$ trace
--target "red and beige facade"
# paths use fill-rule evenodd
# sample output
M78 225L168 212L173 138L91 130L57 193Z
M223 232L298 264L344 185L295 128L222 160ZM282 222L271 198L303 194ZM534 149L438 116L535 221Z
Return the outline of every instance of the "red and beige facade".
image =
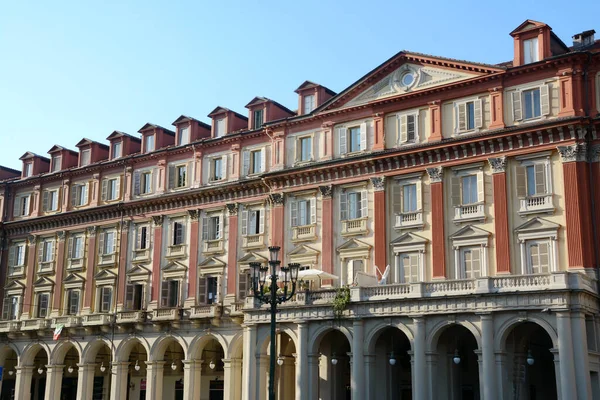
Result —
M427 399L600 398L599 307L597 279L600 214L600 47L590 30L574 36L573 46L567 47L545 23L527 20L511 33L515 52L512 62L490 65L401 51L338 94L307 80L298 89L298 111L259 96L248 103L246 116L220 106L211 111L209 124L187 116L176 118L172 130L147 122L136 136L114 131L106 144L83 138L73 150L56 145L44 156L26 152L21 172L0 166L2 319L0 323L2 398L9 392L19 399L54 399L66 394L84 399L198 399L265 399L268 373L269 314L252 297L249 262L267 262L269 245L281 245L283 262L323 270L339 279L305 282L293 300L281 305L278 321L276 385L279 399ZM350 285L350 301L340 320L334 317L332 303L338 286Z

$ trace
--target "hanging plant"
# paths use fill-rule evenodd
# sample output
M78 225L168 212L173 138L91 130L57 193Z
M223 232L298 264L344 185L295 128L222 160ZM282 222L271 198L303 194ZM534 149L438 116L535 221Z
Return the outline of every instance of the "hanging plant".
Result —
M340 320L344 311L347 307L350 302L350 288L346 285L341 287L336 290L336 294L333 300L332 306L335 318Z

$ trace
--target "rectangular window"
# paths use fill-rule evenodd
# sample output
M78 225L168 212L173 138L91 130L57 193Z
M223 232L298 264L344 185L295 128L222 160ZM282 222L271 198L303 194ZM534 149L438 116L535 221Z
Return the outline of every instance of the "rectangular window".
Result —
M549 249L550 247L548 242L528 242L527 245L527 253L529 268L532 274L541 274L550 272L550 264Z
M80 154L80 166L85 166L90 164L91 160L91 150L89 149L84 149L86 150L82 150Z
M212 180L216 181L224 179L223 178L223 173L222 175L223 165L223 160L220 156L220 158L217 158L213 159L212 171L213 177L212 175Z
M25 264L25 244L21 243L19 244L15 244L11 246L9 250L8 263L8 268L20 267ZM12 270L8 273L13 273L16 272Z
M262 127L263 123L263 110L255 110L253 113L253 120L254 124L253 128L256 129L258 129Z
M183 223L179 222L174 222L172 226L173 237L172 240L172 245L179 245L184 244L184 227Z
M15 200L15 217L28 216L30 212L30 195L25 195L23 196L17 196Z
M540 88L533 89L522 91L522 98L524 110L524 114L523 116L525 120L530 119L537 118L542 115L541 105L541 101Z
M152 173L150 172L144 172L140 174L140 193L143 194L150 194L152 191Z
M349 152L357 152L361 150L361 134L360 127L353 127L348 129L348 148Z
M48 212L57 211L59 207L59 194L58 190L49 190L43 192L42 197L42 207L43 211Z
M252 291L252 285L253 287L252 279L252 275L246 272L242 272L237 276L239 277L238 284L238 293L239 299L243 299L247 297Z
M206 216L204 222L207 225L203 228L205 229L204 235L206 240L219 240L222 238L221 221L221 216L217 215Z
M151 152L155 150L155 137L152 133L152 135L148 135L144 136L144 144L145 152Z
M417 184L406 184L402 186L403 193L402 202L402 213L408 213L412 212L417 211L418 207L417 202Z
M310 201L306 200L300 200L302 201L298 201L298 225L301 226L308 225L311 223L310 220L310 214L311 210L310 205Z
M225 119L220 119L216 121L215 122L215 135L214 135L216 138L221 137L225 134Z
M32 163L25 163L24 165L24 169L23 173L24 177L30 177L32 174Z
M83 236L72 236L70 239L68 251L68 258L71 259L79 259L83 258Z
M142 310L143 289L143 285L139 284L129 284L126 286L125 303L125 308L128 310Z
M402 268L402 274L401 278L403 283L411 283L419 281L419 258L418 254L414 253L405 253L400 256L400 261Z
M218 286L218 278L216 277L209 277L207 278L206 279L206 303L208 304L212 304L217 302Z
M71 200L72 206L77 207L86 205L88 200L87 189L87 184L76 184L71 187L72 192L71 193Z
M360 207L361 200L360 198L361 194L357 192L353 192L348 194L348 218L351 219L356 219L361 218Z
M56 154L52 156L52 168L51 172L56 172L61 170L61 166L62 156L58 154Z
M115 231L104 231L100 236L100 240L99 247L101 255L110 255L116 253L116 240L117 236Z
M523 40L523 58L524 64L527 64L539 61L538 38L531 38L533 39Z
M314 110L315 106L315 96L313 95L307 95L305 96L304 97L304 114L306 114L310 113Z
M102 313L107 313L111 311L112 297L113 288L108 286L104 286L100 288L100 298L99 311Z
M477 203L478 201L478 182L477 175L468 175L461 178L461 203L462 205Z
M261 210L250 210L249 212L248 225L248 234L251 235L259 234L261 233L260 228Z
M411 115L407 115L407 141L414 141L416 136L416 115L412 114Z
M400 114L397 116L398 140L399 144L409 143L413 143L418 140L418 112L410 114Z
M367 209L368 205L367 190L357 191L347 192L343 191L340 195L340 220L350 220L362 218L366 218L369 214Z
M250 174L254 174L262 172L262 150L255 150L250 152Z
M180 188L181 187L185 187L187 184L187 167L186 165L176 166L176 187Z
M304 226L316 223L316 198L303 198L296 201L291 201L291 222L292 226Z
M40 255L40 259L41 263L52 262L54 258L54 241L52 240L45 240L41 242Z
M103 181L102 196L104 201L112 201L117 200L120 196L120 178L113 178L111 179L107 179Z
M80 291L77 289L70 289L68 290L67 291L67 310L66 310L68 315L77 315L79 310Z
M542 162L533 164L518 166L516 170L517 196L521 198L539 196L548 194L547 180L546 175L546 165Z
M122 155L122 142L120 141L118 142L114 142L112 145L112 157L113 159L120 158Z
M308 161L312 160L312 138L313 137L309 136L307 137L303 137L299 139L300 154L299 161Z
M171 308L178 307L179 303L179 281L175 280L169 280L164 282L163 280L161 290L162 288L161 299L161 307Z
M3 314L2 318L5 320L16 320L19 314L19 310L20 296L8 296L4 299L3 310Z
M136 250L143 250L148 248L148 227L145 225L141 226L138 226L137 229Z
M464 278L467 279L475 279L481 277L481 267L482 263L481 256L481 248L465 248L460 250L460 254ZM457 277L455 278L459 279L462 277Z
M185 126L187 127L180 127L179 130L178 140L177 145L184 145L190 143L189 126Z
M358 272L364 272L364 264L363 260L350 260L348 261L347 270L347 284L350 285L354 284L355 278Z
M37 312L37 318L46 318L48 315L49 298L49 294L47 293L40 293L37 297L37 306L38 304Z

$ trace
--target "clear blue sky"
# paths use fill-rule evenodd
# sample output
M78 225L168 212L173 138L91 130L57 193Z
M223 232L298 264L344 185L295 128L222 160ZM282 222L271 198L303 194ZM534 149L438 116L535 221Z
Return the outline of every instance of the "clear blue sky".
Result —
M73 149L82 137L103 141L115 129L133 134L148 121L168 127L182 113L208 122L207 114L218 105L246 114L244 106L256 95L269 97L292 109L297 109L297 98L293 90L305 80L312 80L339 92L367 72L402 49L462 59L491 63L512 59L512 39L507 34L526 18L547 22L568 45L574 33L595 28L600 33L600 0L586 0L575 2L553 1L446 1L430 2L401 0L389 1L247 1L58 1L4 1L0 9L0 165L21 169L19 157L28 150L44 155L56 143Z

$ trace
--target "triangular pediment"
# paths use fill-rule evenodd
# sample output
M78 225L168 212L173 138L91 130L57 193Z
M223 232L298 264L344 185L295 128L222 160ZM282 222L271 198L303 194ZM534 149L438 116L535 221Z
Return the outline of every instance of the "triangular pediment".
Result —
M200 263L198 265L203 268L214 267L218 267L222 268L226 265L224 262L217 258L213 257L208 257Z
M526 222L515 229L515 232L520 233L526 233L556 230L560 229L560 225L542 218L536 217Z
M25 285L24 285L20 282L16 280L14 280L5 285L4 289L6 292L11 291L19 290L21 291L25 289Z
M186 271L188 267L184 265L184 264L177 261L172 261L167 264L162 270L165 272L175 272Z
M231 110L227 108L219 106L217 106L212 112L208 114L208 117L213 117L213 116L229 112Z
M548 25L542 22L537 21L529 19L527 19L511 32L510 35L512 36L516 34L529 31L533 29L538 29L543 27L547 27Z
M255 252L251 252L246 254L238 260L238 263L243 264L248 264L251 262L257 262L265 264L268 262L268 259Z
M136 265L130 269L127 273L127 275L132 276L138 276L143 275L145 276L150 274L151 272L149 269L141 265Z
M390 243L390 245L395 246L405 246L420 245L424 245L428 243L428 240L420 236L410 232L408 232L403 234Z
M40 278L36 280L33 284L34 287L50 287L54 285L54 282L48 278L46 277L40 277Z
M341 253L345 252L360 251L366 251L370 250L372 246L364 242L357 239L352 238L337 248L337 251Z
M484 230L472 225L467 225L462 228L449 237L454 240L472 239L485 238L490 236L490 232Z
M295 257L304 256L315 256L320 254L320 252L306 245L298 245L298 246L294 248L291 252L288 253L289 256L297 256Z
M63 281L63 283L67 284L76 283L82 283L86 280L80 275L75 273L70 273Z
M98 281L103 280L115 280L116 278L116 274L110 271L106 270L103 270L94 275L94 280Z

